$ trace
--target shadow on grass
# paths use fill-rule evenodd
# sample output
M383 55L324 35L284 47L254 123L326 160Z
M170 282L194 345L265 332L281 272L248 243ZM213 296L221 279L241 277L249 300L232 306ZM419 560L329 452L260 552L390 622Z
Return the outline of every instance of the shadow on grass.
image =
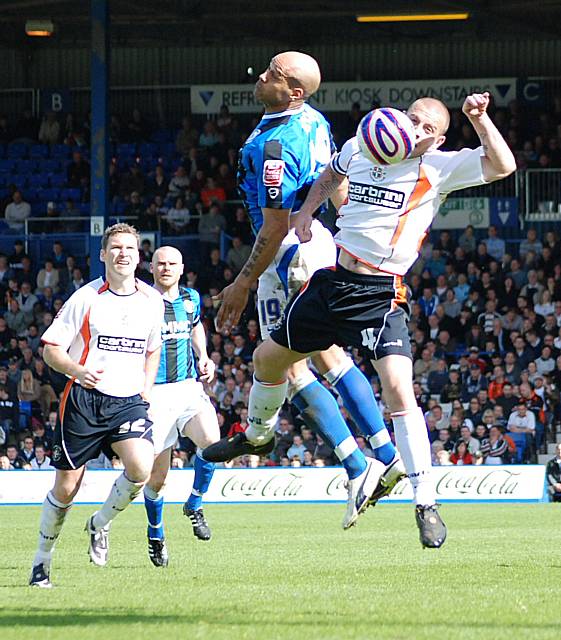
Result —
M47 627L81 627L93 625L127 625L140 623L152 626L164 624L205 624L210 626L243 627L275 625L281 621L272 619L260 620L253 616L244 620L240 613L232 612L217 616L184 612L173 614L158 614L135 611L124 612L120 609L113 612L105 610L67 608L61 609L47 609L31 608L24 612L14 609L0 612L0 627L9 625L13 628ZM381 631L387 631L395 627L401 631L410 628L414 638L415 631L457 628L462 630L479 629L485 631L496 630L496 633L525 630L529 632L541 630L556 630L560 627L555 622L533 623L525 621L503 623L483 622L455 622L451 621L422 624L400 620L394 622L379 621ZM284 627L333 627L335 621L327 617L320 619L311 615L308 621L300 619L292 621L285 618L281 620ZM371 622L364 621L365 625Z

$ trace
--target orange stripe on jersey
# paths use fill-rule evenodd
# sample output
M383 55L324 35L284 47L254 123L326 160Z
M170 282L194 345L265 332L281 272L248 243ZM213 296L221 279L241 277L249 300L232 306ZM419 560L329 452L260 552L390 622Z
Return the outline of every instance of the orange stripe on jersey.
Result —
M67 383L63 391L60 404L59 410L59 414L61 425L62 425L64 417L66 403L75 378L71 378Z
M408 214L416 207L417 207L423 196L429 191L432 186L426 175L422 165L419 165L419 173L416 184L410 196L405 210L399 217L398 223L390 242L390 246L394 247L397 243L401 235L407 219Z
M80 334L84 343L83 351L79 361L79 365L84 365L88 355L89 351L89 343L91 338L91 334L89 321L90 315L90 309L86 312L80 331Z
M108 290L109 290L109 285L108 281L105 281L101 287L97 290L97 293L100 294Z
M392 308L394 308L398 305L407 303L407 287L403 283L402 276L395 276L394 285L394 289L395 293L392 302Z

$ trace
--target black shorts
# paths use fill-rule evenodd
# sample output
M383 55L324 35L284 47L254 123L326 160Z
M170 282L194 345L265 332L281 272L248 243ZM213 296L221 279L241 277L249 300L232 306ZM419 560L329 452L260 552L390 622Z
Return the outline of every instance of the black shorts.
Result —
M411 358L410 340L407 325L409 318L409 308L405 289L399 276L376 276L356 274L339 266L335 269L322 269L316 272L305 286L289 301L281 321L270 335L276 343L300 353L308 353L326 350L333 344L356 347L369 354L370 358L376 360L388 355L398 354Z
M88 461L97 458L102 451L110 454L112 443L132 438L144 438L152 441L152 422L147 415L148 403L139 395L128 397L115 397L106 395L94 389L86 389L75 383L67 386L63 395L56 426L52 454L52 460L54 468L66 470L79 468Z

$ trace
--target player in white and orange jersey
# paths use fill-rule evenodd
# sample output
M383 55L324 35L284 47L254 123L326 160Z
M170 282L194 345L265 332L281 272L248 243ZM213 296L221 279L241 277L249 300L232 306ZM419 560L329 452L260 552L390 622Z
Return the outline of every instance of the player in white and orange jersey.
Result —
M340 230L335 238L340 249L337 268L319 270L289 303L281 323L254 353L255 376L266 384L278 383L286 374L286 368L301 356L326 349L330 344L351 345L370 352L373 363L380 377L386 400L392 413L398 447L415 492L416 520L423 547L441 547L446 537L446 528L436 508L436 492L431 476L431 457L426 425L413 393L411 352L407 325L409 310L402 278L416 259L419 246L443 198L451 191L504 178L515 170L515 160L509 148L487 114L489 94L468 95L462 108L483 143L477 150L439 152L449 123L448 109L440 101L430 98L417 99L407 111L416 129L416 147L410 158L394 166L377 166L362 158L355 139L347 142L312 187L295 223L299 240L309 240L313 211L348 178L348 198L340 209L337 224ZM274 391L257 405L250 396L250 419L254 428L271 429L270 418L276 410Z
M115 516L129 505L142 489L150 474L153 462L152 423L148 415L148 399L160 361L163 302L159 292L134 278L139 259L139 237L135 228L125 224L117 224L105 230L99 259L105 263L105 277L90 282L71 296L42 337L45 363L69 378L61 400L55 433L52 459L56 472L55 484L44 500L40 521L38 547L34 558L30 585L50 589L50 565L55 544L73 500L81 485L86 462L111 449L121 458L125 468L114 484L106 501L87 521L90 561L101 566L107 563L109 525Z

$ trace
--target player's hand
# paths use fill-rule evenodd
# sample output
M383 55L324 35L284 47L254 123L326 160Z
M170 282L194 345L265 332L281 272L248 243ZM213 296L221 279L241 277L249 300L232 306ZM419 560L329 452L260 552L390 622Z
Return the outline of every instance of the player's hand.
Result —
M490 100L490 94L486 92L482 94L472 94L466 97L462 109L464 114L469 117L478 118L486 113Z
M200 380L203 382L209 383L213 380L215 372L215 365L214 361L209 358L204 359L199 359L198 367L200 374Z
M76 376L79 382L82 387L90 389L95 388L100 381L104 371L103 369L89 369L84 367L82 371Z
M311 226L313 221L313 217L311 214L307 214L300 212L292 218L293 227L298 238L302 243L309 242L312 237Z
M225 329L229 330L239 322L241 315L246 307L249 295L249 289L235 280L234 282L221 291L218 295L213 297L213 302L219 301L220 305L215 323L217 330L221 331Z

